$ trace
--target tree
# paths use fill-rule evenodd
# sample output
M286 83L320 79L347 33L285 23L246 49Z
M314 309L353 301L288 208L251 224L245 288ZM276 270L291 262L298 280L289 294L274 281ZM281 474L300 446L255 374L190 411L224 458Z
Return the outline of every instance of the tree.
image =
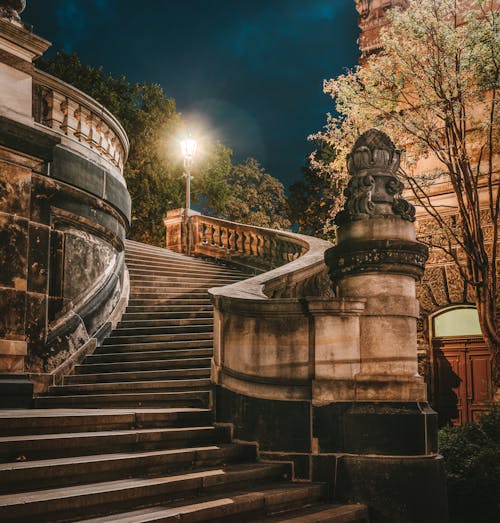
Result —
M288 229L291 224L287 217L287 203L283 184L278 180L265 172L258 162L252 158L248 158L243 164L234 165L227 180L230 190L230 195L224 206L222 217L230 220L263 227L282 229Z
M291 185L288 198L288 202L290 210L290 218L293 224L297 226L298 232L330 240L334 240L335 232L333 221L335 213L335 202L341 192L338 186L339 176L327 176L312 167L311 163L320 161L329 164L334 160L335 152L322 141L311 157L307 158L306 163L302 169L303 179Z
M82 90L102 104L116 116L125 128L130 140L130 153L124 169L124 175L132 200L132 216L131 237L135 240L162 246L164 242L163 218L167 210L185 206L185 182L182 176L183 169L178 150L177 138L184 126L173 99L167 97L159 85L142 83L130 84L123 75L117 78L104 72L103 67L97 68L82 64L77 54L60 52L47 62L41 61L39 67ZM209 215L225 217L256 225L285 228L291 225L286 217L286 204L283 185L263 170L255 160L249 158L244 165L233 166L231 160L232 151L219 142L211 143L203 143L201 154L196 159L193 168L192 195L193 202Z
M484 339L496 355L496 370L500 368L500 337L497 320L498 236L500 201L498 166L494 164L498 157L498 89L500 54L498 18L494 0L475 0L467 5L456 0L410 0L406 11L395 7L389 14L390 24L381 36L383 51L369 57L364 65L325 83L325 91L335 99L336 116L329 115L325 130L316 136L336 149L338 154L334 163L322 165L319 160L314 166L328 173L339 168L357 136L371 126L381 127L405 149L405 163L401 175L407 179L418 205L422 206L433 221L433 232L424 236L430 246L441 251L457 265L461 275L471 288L477 308ZM456 203L456 209L441 208L432 196L435 184L444 180L451 185ZM435 165L432 169L425 169L424 160Z
M173 143L181 127L181 119L176 110L175 101L167 97L159 85L142 83L130 84L123 75L117 78L105 73L102 67L96 68L82 64L77 54L58 53L47 62L39 62L39 67L80 89L98 101L113 113L123 125L130 139L130 153L124 169L124 175L132 201L132 214L131 237L136 240L151 244L162 245L164 236L163 217L167 209L177 208L183 205L184 193L182 175L182 166L178 155L172 153L167 144Z

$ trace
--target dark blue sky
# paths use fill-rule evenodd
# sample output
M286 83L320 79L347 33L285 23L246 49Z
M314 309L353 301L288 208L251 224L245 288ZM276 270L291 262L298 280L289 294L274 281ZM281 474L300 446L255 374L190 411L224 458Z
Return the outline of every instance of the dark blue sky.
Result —
M306 136L324 126L326 112L332 109L331 101L322 91L323 79L333 77L357 61L356 39L358 34L353 0L48 0L29 0L22 19L32 24L36 33L52 41L55 49L76 50L86 64L101 66L114 75L123 74L131 81L160 83L169 97L175 98L180 112L193 119L201 118L213 134L234 150L234 159L239 162L247 156L255 156L270 173L287 184L300 177L300 168L311 149Z

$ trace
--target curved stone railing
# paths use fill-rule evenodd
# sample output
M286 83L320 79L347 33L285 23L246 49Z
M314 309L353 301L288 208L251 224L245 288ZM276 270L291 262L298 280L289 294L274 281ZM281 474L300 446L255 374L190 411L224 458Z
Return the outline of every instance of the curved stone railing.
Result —
M321 379L327 357L322 354L315 337L314 318L328 312L338 311L338 316L330 320L328 330L335 329L345 345L356 345L359 334L358 317L364 305L362 301L335 298L324 260L325 253L332 245L327 241L286 231L271 230L207 217L191 212L186 221L182 210L168 211L165 221L168 248L193 255L219 260L260 273L241 282L209 290L214 304L214 355L212 369L212 380L224 389L256 398L291 399L311 399L315 379ZM339 362L335 371L339 377L352 371L351 365ZM335 357L328 354L328 367L333 365Z
M93 156L97 161L105 163L117 177L121 177L129 149L129 140L120 122L105 108L88 95L59 79L35 68L33 72L33 115L36 122L50 128L54 131L71 139L64 145Z

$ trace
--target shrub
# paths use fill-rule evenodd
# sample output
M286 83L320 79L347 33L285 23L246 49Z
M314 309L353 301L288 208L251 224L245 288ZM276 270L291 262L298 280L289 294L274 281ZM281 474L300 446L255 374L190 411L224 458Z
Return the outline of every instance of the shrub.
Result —
M481 417L477 423L468 423L462 426L445 427L439 431L439 448L446 462L448 494L451 520L454 523L487 523L500 520L500 404L496 404L488 413Z

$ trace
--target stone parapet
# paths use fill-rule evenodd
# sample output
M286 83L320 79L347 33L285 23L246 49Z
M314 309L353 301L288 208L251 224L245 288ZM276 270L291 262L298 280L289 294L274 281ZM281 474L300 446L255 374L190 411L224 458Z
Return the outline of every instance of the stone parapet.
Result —
M120 181L125 184L123 177L123 167L129 151L129 140L121 124L106 108L84 93L72 86L42 71L35 69L32 74L33 80L33 115L35 122L49 128L61 137L63 145L103 166Z

